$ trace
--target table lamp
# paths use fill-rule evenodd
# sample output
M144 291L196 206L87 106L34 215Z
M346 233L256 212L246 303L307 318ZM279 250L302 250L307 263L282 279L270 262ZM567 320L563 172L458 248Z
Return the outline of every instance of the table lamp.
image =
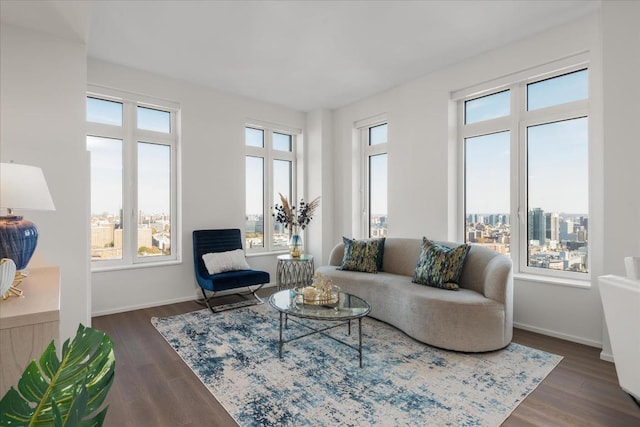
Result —
M38 237L38 229L34 223L14 214L13 210L33 210L54 211L55 207L42 171L39 167L10 163L0 163L0 208L7 208L7 215L0 216L0 259L8 258L14 261L17 271L16 276L24 277L25 273L20 271L26 268L36 248Z

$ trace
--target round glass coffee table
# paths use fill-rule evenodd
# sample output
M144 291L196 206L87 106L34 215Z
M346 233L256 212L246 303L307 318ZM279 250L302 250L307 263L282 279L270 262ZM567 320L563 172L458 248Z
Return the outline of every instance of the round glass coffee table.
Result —
M359 366L362 367L362 318L370 313L371 307L366 301L356 296L343 292L339 292L337 303L328 305L303 304L298 297L296 301L296 293L292 290L283 290L270 295L269 304L278 311L280 316L279 335L279 357L282 358L283 344L314 334L321 334L328 337L357 351L359 355ZM351 335L351 320L358 320L358 347L324 332L344 325L348 325L348 334ZM283 328L287 327L288 319L310 330L309 332L284 340L283 335ZM296 319L306 319L337 322L337 324L319 328L315 328L307 322L302 322Z

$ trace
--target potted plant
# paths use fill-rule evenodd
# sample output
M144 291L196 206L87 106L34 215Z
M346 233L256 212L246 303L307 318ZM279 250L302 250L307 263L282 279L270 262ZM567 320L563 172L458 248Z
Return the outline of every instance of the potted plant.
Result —
M297 258L301 256L303 247L302 237L300 235L300 230L304 230L313 218L313 214L319 205L320 196L308 203L301 199L299 204L299 208L296 212L296 207L290 204L289 200L283 195L279 193L281 205L276 204L274 213L275 221L284 225L289 231L289 243L290 255Z
M101 426L104 421L108 406L97 412L104 401L114 379L115 360L112 340L105 333L80 324L73 340L67 339L63 345L62 358L58 359L53 340L47 347L38 361L31 361L20 378L16 389L12 386L0 401L0 426L63 426L67 427L84 426Z

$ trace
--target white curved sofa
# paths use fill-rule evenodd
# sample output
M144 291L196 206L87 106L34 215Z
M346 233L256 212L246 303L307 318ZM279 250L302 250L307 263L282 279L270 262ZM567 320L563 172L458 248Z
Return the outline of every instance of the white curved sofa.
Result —
M344 252L344 243L338 244L330 254L329 265L320 267L316 271L330 277L343 291L359 296L369 302L372 308L370 316L395 326L410 336L427 344L451 350L467 352L482 352L500 349L508 345L512 339L513 309L513 282L511 261L506 256L480 246L472 245L464 263L459 282L460 289L456 291L448 290L412 283L413 275L421 248L422 239L386 238L384 248L382 272L370 273L339 270ZM458 243L437 242L454 248Z

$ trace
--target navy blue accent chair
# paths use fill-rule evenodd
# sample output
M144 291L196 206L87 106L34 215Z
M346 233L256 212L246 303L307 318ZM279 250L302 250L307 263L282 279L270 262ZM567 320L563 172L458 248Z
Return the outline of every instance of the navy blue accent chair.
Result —
M231 271L210 275L202 258L203 254L230 251L238 249L243 249L240 229L208 229L193 231L193 249L195 274L196 280L201 289L205 303L212 312L223 311L211 305L210 301L217 292L233 289L248 288L248 292L238 294L243 295L252 294L254 299L232 306L240 306L264 303L255 293L264 285L270 282L270 276L268 272L257 270L245 270ZM207 292L211 292L214 294L207 297ZM253 285L257 288L252 289Z

